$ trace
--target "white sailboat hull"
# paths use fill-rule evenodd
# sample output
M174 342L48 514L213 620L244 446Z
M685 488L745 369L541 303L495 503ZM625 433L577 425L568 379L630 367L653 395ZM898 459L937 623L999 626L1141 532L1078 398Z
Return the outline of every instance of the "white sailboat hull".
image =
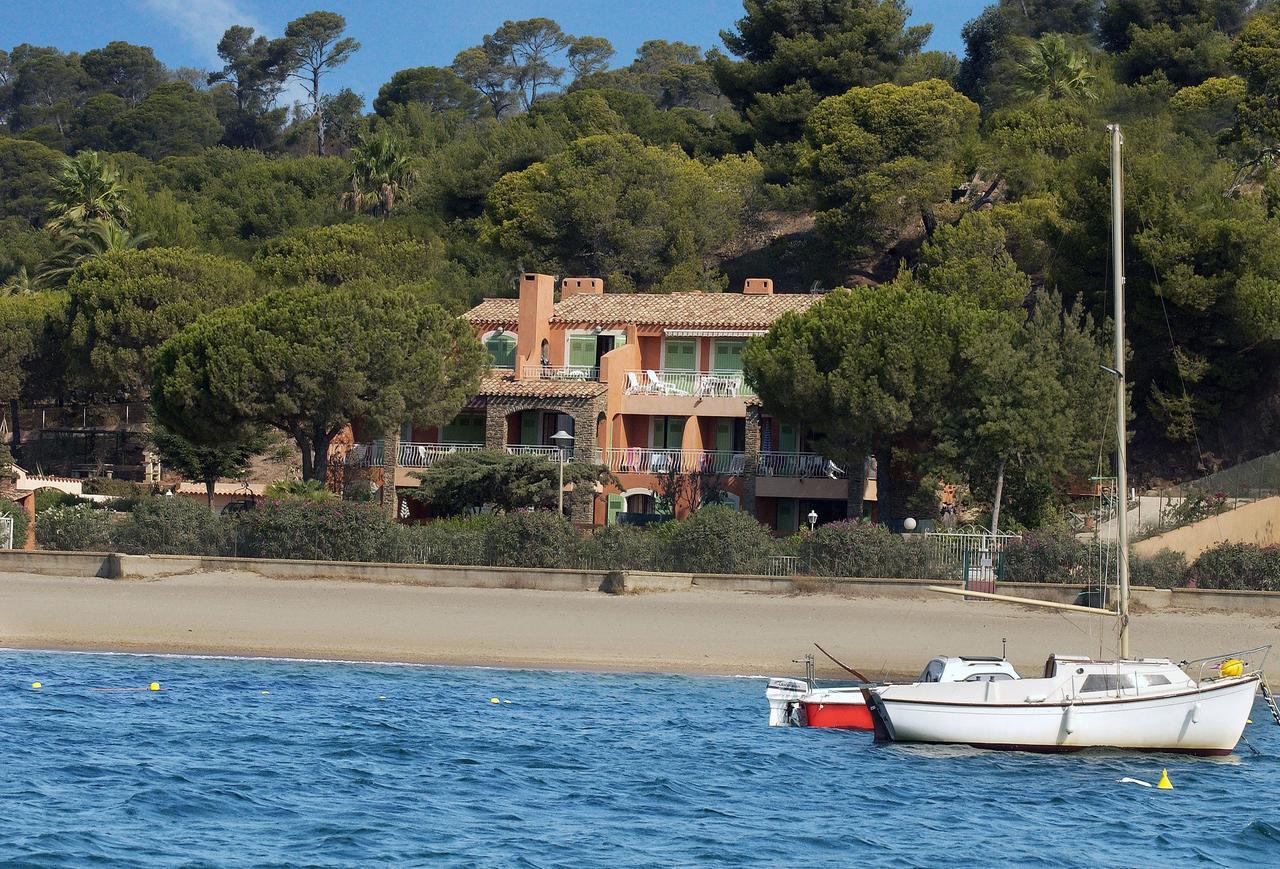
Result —
M1237 745L1252 708L1259 677L1251 675L1162 694L1051 702L1013 702L956 696L944 699L936 697L936 686L892 686L878 690L869 699L890 740L902 742L963 744L995 749L1039 751L1064 751L1095 747L1182 752L1209 755L1229 754ZM1022 680L1018 688L1036 690L1027 683L1041 680Z

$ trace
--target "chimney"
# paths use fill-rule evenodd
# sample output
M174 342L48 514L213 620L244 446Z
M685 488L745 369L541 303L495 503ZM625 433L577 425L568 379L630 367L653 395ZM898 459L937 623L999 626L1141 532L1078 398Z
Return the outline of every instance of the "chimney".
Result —
M602 295L604 291L604 284L602 278L590 277L570 277L561 279L560 288L561 293L560 300L564 301L574 296L587 294Z
M535 364L539 357L542 341L549 338L551 318L554 312L554 300L555 278L548 275L527 273L521 276L518 297L518 311L516 377L522 378L524 365Z
M743 292L744 295L773 295L773 283L772 279L764 278L748 278L745 282Z

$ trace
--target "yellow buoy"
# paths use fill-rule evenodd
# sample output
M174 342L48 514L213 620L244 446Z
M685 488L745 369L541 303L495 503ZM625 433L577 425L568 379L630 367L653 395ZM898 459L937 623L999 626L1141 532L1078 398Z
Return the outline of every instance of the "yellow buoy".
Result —
M1161 777L1156 786L1157 789L1173 789L1173 786L1168 776L1167 769L1163 769Z
M42 686L42 682L36 681L31 683L31 689L40 689Z
M148 687L150 691L155 692L161 690L161 686L158 682L152 681Z
M492 704L498 704L502 701L497 697L493 697L488 701Z
M385 699L386 699L384 695L379 695L377 699L380 701L385 701Z
M1244 669L1244 662L1238 659L1230 659L1223 662L1219 667L1219 672L1223 677L1232 678L1242 676Z
M270 692L266 690L262 690L260 693L263 695L269 695Z

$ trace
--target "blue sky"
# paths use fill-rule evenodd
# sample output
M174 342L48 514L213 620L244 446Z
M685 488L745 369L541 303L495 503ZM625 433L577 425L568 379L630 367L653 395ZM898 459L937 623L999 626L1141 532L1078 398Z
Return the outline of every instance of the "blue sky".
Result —
M332 75L329 88L350 87L371 99L394 71L411 66L448 64L459 50L476 44L505 20L543 16L555 19L569 33L607 36L618 50L616 61L626 64L643 41L657 38L690 42L706 48L720 45L718 33L742 16L741 0L493 0L457 3L440 0L106 0L0 0L0 48L27 42L81 52L115 39L152 46L167 66L218 67L215 46L223 31L232 24L248 24L269 35L279 35L288 20L318 8L339 12L348 19L348 30L364 47L349 64ZM960 28L990 0L909 0L914 21L934 23L932 47L961 53Z

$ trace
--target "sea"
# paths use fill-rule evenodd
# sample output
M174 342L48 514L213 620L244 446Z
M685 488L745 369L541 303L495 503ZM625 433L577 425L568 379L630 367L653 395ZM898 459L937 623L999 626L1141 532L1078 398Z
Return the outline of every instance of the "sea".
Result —
M1050 866L1277 865L1280 861L1280 730L1260 703L1236 755L1221 759L1097 752L1053 756L874 744L867 734L770 727L759 676L693 677L267 660L0 651L0 866L796 866ZM1126 777L1154 783L1167 767L1173 791L1119 782Z

